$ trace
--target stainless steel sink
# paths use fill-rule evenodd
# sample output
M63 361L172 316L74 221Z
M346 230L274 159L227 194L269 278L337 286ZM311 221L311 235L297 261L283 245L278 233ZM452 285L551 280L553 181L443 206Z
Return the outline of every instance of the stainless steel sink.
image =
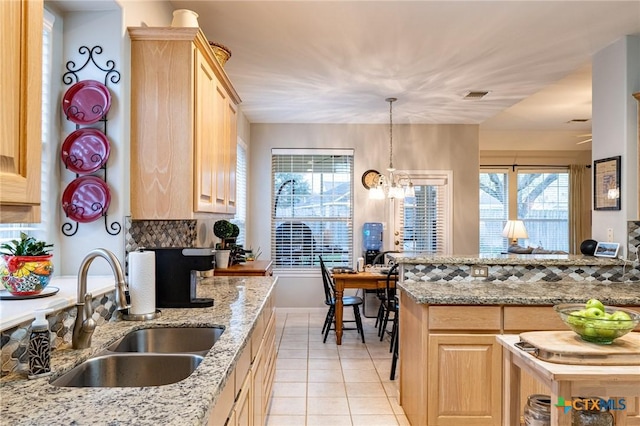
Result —
M152 328L140 329L129 333L119 340L106 349L112 352L177 353L194 353L204 355L208 352L220 337L224 331L224 327L219 326L215 327L174 327Z
M165 385L178 382L188 377L197 367L203 359L201 355L189 354L119 354L113 353L94 357L84 362L62 376L51 382L52 385L62 387L137 387Z

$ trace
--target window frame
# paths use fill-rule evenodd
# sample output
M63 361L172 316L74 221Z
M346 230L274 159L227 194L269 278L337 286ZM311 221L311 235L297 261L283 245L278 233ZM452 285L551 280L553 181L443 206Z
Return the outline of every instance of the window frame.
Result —
M272 148L271 153L271 218L270 241L274 270L302 272L316 270L319 265L318 255L322 255L327 267L349 264L353 262L354 181L354 149L286 149ZM301 194L296 197L293 179L286 179L276 190L277 175L295 174L302 173L316 177L310 181L306 178L303 183L311 189L309 194ZM324 177L328 174L335 178L331 181L337 186L347 184L347 192L332 195L324 186ZM306 205L307 213L314 209L322 209L322 214L304 215L298 214L305 208L304 204L295 205L299 197L317 198L319 204L314 207L313 203ZM334 171L322 171L327 163L319 160L329 158L343 159L330 164ZM286 164L286 160L291 162L291 170L278 170L281 164ZM333 203L337 215L327 215L327 210ZM331 247L333 257L326 251L329 243L337 241L337 245ZM290 208L290 214L283 214L283 206ZM345 233L332 233L336 228L343 229ZM280 243L288 240L290 244L288 249ZM344 181L334 177L344 175L348 178ZM347 167L347 172L341 171L338 166ZM302 249L293 248L301 243ZM304 166L307 170L295 171ZM322 182L318 188L317 180Z
M397 172L408 175L415 186L433 186L440 187L436 190L444 197L442 207L444 211L436 215L442 219L443 222L439 229L445 234L437 238L441 248L433 254L448 255L453 252L453 229L452 225L453 217L453 171L415 171L401 171ZM412 253L409 251L404 251L404 199L393 199L392 204L391 225L386 237L388 241L392 241L393 246L390 250L397 250L407 253ZM416 251L419 253L424 253L424 251Z
M507 199L507 216L506 220L521 220L525 221L525 226L528 219L520 217L519 208L518 204L519 200L518 175L526 173L532 174L539 173L566 173L568 178L570 178L570 172L568 167L560 165L556 166L551 165L547 166L528 166L480 167L479 174L488 173L505 173L507 177L508 198ZM566 247L563 251L569 252L569 242L570 216L567 216L567 222ZM530 238L526 240L527 244L537 248L539 242L535 241L530 234ZM569 208L571 196L570 189L570 182L567 185L568 192L567 199L567 209ZM509 244L506 238L502 237L504 240L504 250L501 252L506 254ZM479 240L483 240L483 235L479 233ZM548 249L543 244L543 249ZM530 245L529 241L534 241ZM489 253L484 251L480 253Z

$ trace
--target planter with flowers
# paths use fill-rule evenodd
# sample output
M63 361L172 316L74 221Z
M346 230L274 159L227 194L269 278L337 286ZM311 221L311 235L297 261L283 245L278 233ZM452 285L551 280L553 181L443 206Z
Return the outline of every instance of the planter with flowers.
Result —
M25 296L36 295L42 292L49 283L53 272L53 267L51 250L53 245L35 239L22 232L20 240L13 240L0 246L0 280L7 291L16 296Z

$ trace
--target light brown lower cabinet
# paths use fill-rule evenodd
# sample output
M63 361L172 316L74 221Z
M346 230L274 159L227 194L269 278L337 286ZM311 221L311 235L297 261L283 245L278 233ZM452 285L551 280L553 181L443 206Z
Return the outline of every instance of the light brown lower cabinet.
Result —
M418 426L502 426L502 348L494 337L499 334L518 334L525 331L562 330L567 329L551 306L446 306L417 304L401 290L400 297L400 356L399 371L400 403L411 425ZM550 394L550 390L523 371L521 382L521 400L523 408L529 394ZM626 419L616 423L616 426L640 426L640 416L638 412L640 405L638 398L626 398L627 407L625 411Z
M208 426L261 426L265 424L275 370L275 320L273 295L266 302L265 308L256 321L255 328L237 362L234 370L229 377L215 405L210 412Z

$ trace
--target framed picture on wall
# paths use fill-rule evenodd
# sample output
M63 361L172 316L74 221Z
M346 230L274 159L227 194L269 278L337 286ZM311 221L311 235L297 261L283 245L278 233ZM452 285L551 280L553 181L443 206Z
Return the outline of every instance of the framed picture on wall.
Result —
M620 168L621 162L621 156L617 156L594 161L594 183L593 187L594 193L594 210L621 210L620 194L621 186L621 172Z

